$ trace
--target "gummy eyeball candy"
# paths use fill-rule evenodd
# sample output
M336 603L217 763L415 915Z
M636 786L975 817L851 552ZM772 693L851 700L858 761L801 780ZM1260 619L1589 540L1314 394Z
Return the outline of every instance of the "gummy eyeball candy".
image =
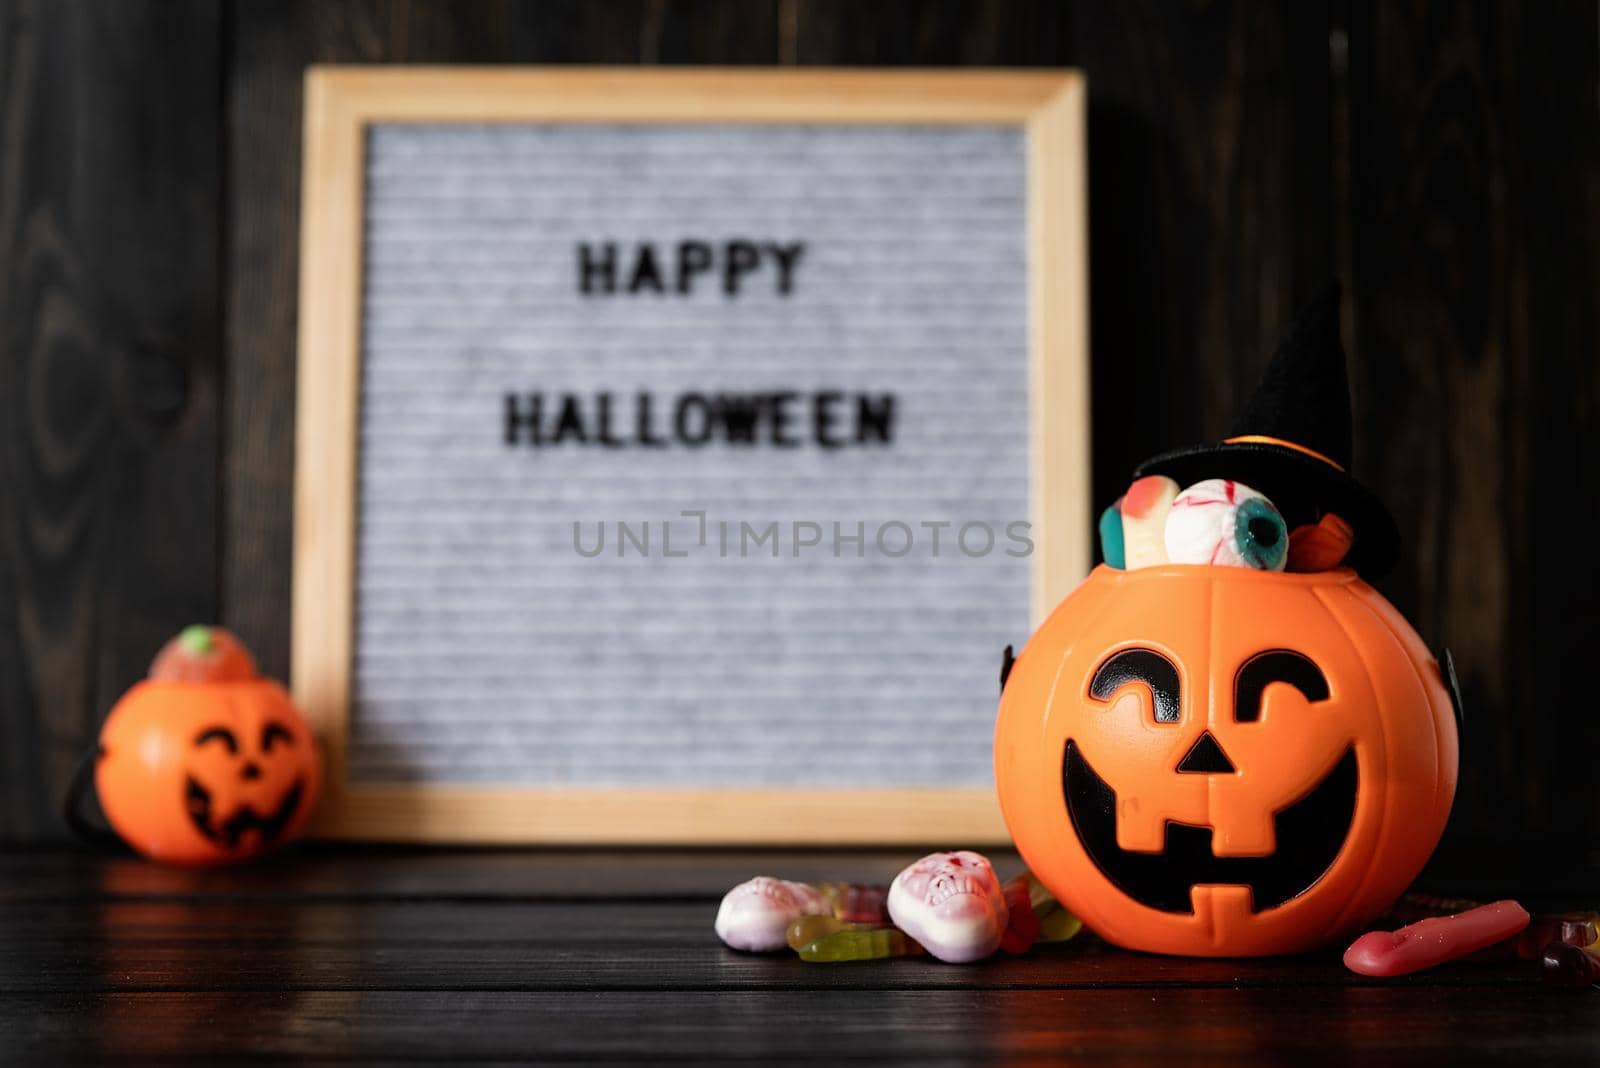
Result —
M965 851L929 854L901 872L891 884L887 908L896 926L942 961L961 964L991 956L999 946L1008 922L1008 908L1000 884L988 860L979 853Z
M1272 571L1284 570L1289 544L1287 526L1275 506L1263 494L1241 483L1222 479L1209 479L1188 487L1173 500L1165 523L1164 538L1168 560L1173 563L1236 566Z
M788 926L799 917L811 915L832 915L829 903L822 893L810 885L766 876L757 876L731 889L723 898L715 922L715 930L720 939L731 948L754 952L765 952L785 948Z

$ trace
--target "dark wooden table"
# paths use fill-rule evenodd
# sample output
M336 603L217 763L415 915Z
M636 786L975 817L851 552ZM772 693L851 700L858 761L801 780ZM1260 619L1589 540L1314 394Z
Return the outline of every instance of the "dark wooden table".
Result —
M1269 961L1184 960L1125 953L1090 939L961 968L916 959L832 966L807 965L791 955L751 956L723 949L710 927L724 889L754 873L886 882L914 853L365 851L306 848L246 868L197 873L82 852L0 853L0 1063L78 1063L94 1059L213 1062L230 1057L331 1061L915 1059L920 1062L1077 1055L1097 1059L1410 1060L1600 1061L1600 991L1565 994L1542 990L1531 966L1459 965L1407 980L1374 982L1346 973L1335 954ZM1020 869L1015 856L996 856L1002 876Z

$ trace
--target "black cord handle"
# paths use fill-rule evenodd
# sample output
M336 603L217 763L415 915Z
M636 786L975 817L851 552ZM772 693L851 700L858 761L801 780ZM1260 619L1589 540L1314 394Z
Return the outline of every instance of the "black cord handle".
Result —
M62 811L65 822L71 831L85 843L99 847L126 851L126 845L120 837L108 827L97 825L86 816L83 805L85 796L93 790L95 766L103 751L96 742L88 748L78 763L67 789Z

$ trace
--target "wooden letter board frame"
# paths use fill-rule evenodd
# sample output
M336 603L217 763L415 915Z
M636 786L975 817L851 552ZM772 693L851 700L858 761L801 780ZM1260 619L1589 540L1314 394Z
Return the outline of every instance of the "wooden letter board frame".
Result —
M1085 85L1076 72L534 69L322 67L307 72L302 217L292 640L292 693L324 742L328 763L324 799L313 831L324 837L408 841L584 843L982 843L1008 840L996 799L990 789L666 789L347 784L344 757L351 696L363 262L365 132L372 123L1012 124L1025 130L1027 160L1030 491L1034 543L1031 607L1035 624L1089 569L1090 512L1088 466Z

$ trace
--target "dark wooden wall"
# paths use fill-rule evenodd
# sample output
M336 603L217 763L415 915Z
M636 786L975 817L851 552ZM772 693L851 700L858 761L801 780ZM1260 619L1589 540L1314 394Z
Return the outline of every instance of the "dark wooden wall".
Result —
M1382 586L1429 640L1455 648L1470 706L1461 792L1446 855L1595 865L1600 848L1600 716L1591 679L1600 639L1594 518L1600 322L1600 27L1594 2L1393 3L901 2L798 0L567 2L0 0L0 838L56 836L55 798L99 720L167 635L191 620L218 618L240 631L272 673L287 672L301 71L316 62L1078 66L1089 74L1096 497L1113 499L1134 462L1159 448L1219 436L1295 306L1331 274L1347 279L1359 473L1389 500L1407 537L1404 561Z

